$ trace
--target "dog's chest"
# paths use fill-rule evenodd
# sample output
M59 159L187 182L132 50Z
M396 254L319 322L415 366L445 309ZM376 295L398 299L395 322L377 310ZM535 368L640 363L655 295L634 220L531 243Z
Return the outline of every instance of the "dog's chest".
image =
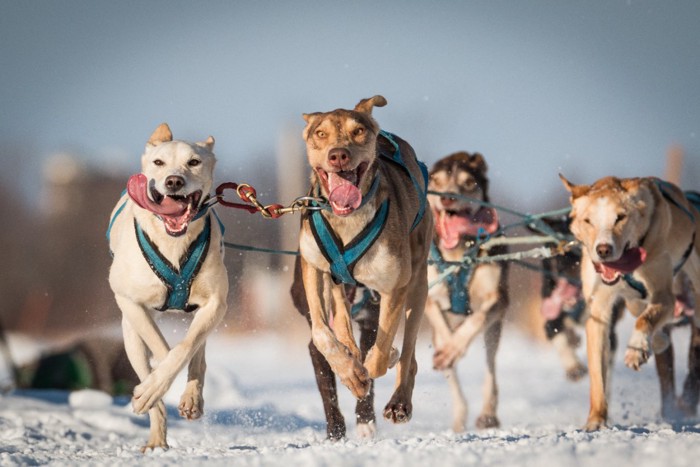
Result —
M400 275L402 265L396 256L385 242L378 240L353 266L353 275L356 281L378 291L389 290L393 289ZM323 253L312 233L306 229L302 229L300 237L300 252L306 261L319 270L329 273L331 269L329 262Z

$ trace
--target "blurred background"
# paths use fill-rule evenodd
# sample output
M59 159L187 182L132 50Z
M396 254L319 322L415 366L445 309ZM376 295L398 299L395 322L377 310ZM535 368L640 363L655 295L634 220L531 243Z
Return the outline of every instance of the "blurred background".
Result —
M0 321L8 333L38 337L50 347L70 345L79 336L114 328L121 318L107 283L109 256L104 235L110 212L131 173L138 172L141 151L150 134L162 121L169 123L177 139L202 140L211 134L216 138L217 180L254 184L264 202L287 202L304 193L308 172L301 137L302 113L354 106L361 98L383 94L390 104L373 112L382 127L407 139L427 165L456 150L481 151L489 164L492 201L518 211L540 212L565 206L568 201L556 175L560 172L576 183L589 183L602 176L660 176L674 179L686 189L697 189L700 172L700 3L696 1L602 0L583 2L542 0L398 1L186 1L0 0L0 216L0 240L5 266L0 273ZM288 298L291 258L229 250L226 259L232 285L228 317L219 332L273 330L305 332L306 323L293 309ZM270 222L240 211L222 213L229 241L263 247L296 249L298 216ZM514 300L509 319L537 330L523 310L537 305L537 274L513 274Z

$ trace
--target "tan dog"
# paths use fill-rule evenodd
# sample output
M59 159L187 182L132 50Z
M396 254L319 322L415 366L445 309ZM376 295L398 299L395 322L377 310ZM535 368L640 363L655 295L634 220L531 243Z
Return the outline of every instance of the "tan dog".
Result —
M672 319L674 311L673 279L681 270L688 275L696 294L700 291L700 237L697 233L700 214L675 185L652 178L619 179L612 177L603 178L591 185L574 185L560 175L567 190L571 193L572 217L571 231L583 246L581 270L583 293L590 311L586 327L589 372L590 376L590 411L586 426L586 430L596 430L605 426L607 419L607 393L609 389L610 355L608 337L612 323L613 306L620 298L637 319L625 353L625 365L636 370L649 359L650 352L662 353L671 342L662 327ZM696 316L696 326L700 325Z
M427 295L427 259L433 226L431 213L425 206L425 186L427 174L423 172L410 145L396 136L381 132L372 115L373 107L387 105L383 96L374 96L357 104L353 110L338 109L330 112L305 114L306 125L303 134L312 171L312 194L328 199L329 209L305 214L302 220L300 239L302 275L310 312L312 340L333 371L358 399L368 395L370 379L384 375L398 357L392 345L402 317L406 316L403 344L398 367L395 391L384 411L384 417L396 423L409 421L412 411L412 395L417 365L415 358L415 343ZM380 294L379 326L375 342L364 361L353 336L349 307L342 282L363 284Z
M439 281L440 275L446 273L448 262L460 262L475 243L477 236L492 234L498 229L498 220L494 210L459 198L432 194L428 197L436 223L436 233L431 252L432 263L428 273L431 286L425 312L433 328L434 357L433 364L435 369L444 370L450 387L453 403L453 431L458 432L465 431L467 415L467 402L457 377L456 362L464 355L476 336L483 330L486 344L487 372L483 388L484 402L482 410L475 424L479 428L499 427L497 415L498 393L495 372L495 358L500 339L503 319L508 300L506 288L508 263L484 264L471 268L462 268ZM488 202L488 189L487 166L481 154L459 152L439 160L431 169L429 187L432 192L452 193ZM505 253L502 248L493 248L489 254Z
M164 123L151 135L142 158L142 173L129 178L128 193L121 198L112 214L108 235L114 258L110 271L109 281L123 315L122 324L127 355L141 382L134 390L132 402L135 413L150 413L150 437L143 449L160 447L166 448L166 412L162 398L181 369L189 363L187 384L179 406L180 415L190 420L198 418L204 413L202 393L205 369L205 339L223 317L227 308L228 279L223 261L222 229L212 210L208 210L207 197L211 189L215 162L213 137L199 144L173 140L169 127ZM153 320L154 315L167 310L180 310L193 318L184 339L171 349ZM152 368L149 357L155 358L156 365Z

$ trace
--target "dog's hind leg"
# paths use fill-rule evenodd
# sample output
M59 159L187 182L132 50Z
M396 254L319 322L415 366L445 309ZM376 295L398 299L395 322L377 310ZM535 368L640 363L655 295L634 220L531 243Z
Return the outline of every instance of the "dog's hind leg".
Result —
M309 344L309 351L315 375L317 386L320 392L327 424L326 430L328 439L333 440L340 440L344 438L346 434L346 426L344 418L339 408L335 375L327 361L314 344L312 340Z
M674 371L674 351L672 343L663 351L655 354L655 364L660 386L661 402L661 415L664 420L674 420L678 418L679 414L676 405L676 397ZM669 326L665 326L663 332L668 333L670 332Z
M129 360L134 370L141 381L145 380L151 372L149 360L149 351L144 342L134 329L127 319L123 317L122 321L125 349ZM155 406L148 411L150 422L150 435L147 444L141 448L142 452L152 449L159 448L168 449L166 438L167 434L167 424L165 406L161 399Z
M203 388L206 369L205 352L205 348L206 344L202 344L190 361L188 367L188 374L186 386L180 400L178 408L180 416L189 420L194 420L200 418L203 414L203 408L204 404L203 395Z
M344 438L346 434L346 427L344 418L338 405L336 378L328 362L315 345L312 340L308 346L317 385L321 397L327 424L327 437L331 440L339 440ZM306 319L311 328L311 322L309 308L302 277L301 262L298 257L295 264L293 283L290 291L293 303L298 312Z
M697 415L697 409L700 396L700 327L696 326L691 318L690 322L691 333L688 357L688 374L684 382L682 394L679 401L679 406L685 416L689 417L693 417ZM699 301L696 298L696 308L695 313L697 314L700 310L697 309Z
M498 387L496 377L496 355L499 345L502 332L502 319L503 312L499 310L491 310L490 313L501 313L501 318L496 318L486 330L484 336L486 347L487 370L483 388L483 395L484 401L481 413L476 421L476 427L480 429L493 428L499 427L500 423L497 416L498 396Z
M376 432L376 418L374 408L374 381L370 379L370 386L367 396L357 400L355 412L356 416L357 432L360 438L373 438ZM377 304L369 304L367 312L367 318L359 320L360 332L360 348L362 360L364 360L369 350L374 344L376 340L378 321L379 308Z

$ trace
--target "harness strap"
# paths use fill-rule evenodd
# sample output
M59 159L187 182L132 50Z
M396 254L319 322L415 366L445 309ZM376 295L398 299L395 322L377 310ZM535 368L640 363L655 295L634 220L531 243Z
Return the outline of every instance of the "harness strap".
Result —
M468 286L473 272L473 266L466 267L462 266L457 273L448 275L445 280L450 300L450 311L456 314L465 315L471 314ZM439 250L434 241L430 244L430 257L441 274L446 270L448 266L445 262Z
M152 270L168 289L165 302L159 311L165 311L169 309L182 310L186 312L194 311L200 305L188 303L192 283L207 256L211 237L211 219L208 215L205 220L205 225L202 231L192 243L179 262L179 272L162 254L157 247L142 229L136 220L134 220L135 231L138 243L144 257Z
M381 151L379 155L386 159L397 164L404 169L409 176L419 196L420 203L419 208L411 228L412 232L423 218L425 212L427 200L428 172L427 166L417 158L416 161L423 177L423 183L421 184L405 164L398 144L395 140L395 135L380 129L379 134L385 138L393 146L394 150L392 156Z
M382 202L373 219L348 245L344 245L332 229L327 220L319 211L314 211L311 215L310 229L323 255L329 263L334 281L353 285L357 284L352 274L352 270L357 261L368 251L381 234L386 223L389 207L389 200L387 199Z
M686 207L679 203L670 193L670 188L675 186L669 182L659 179L654 178L654 181L657 186L661 192L665 199L675 206L680 209L695 223L695 218L691 211Z

